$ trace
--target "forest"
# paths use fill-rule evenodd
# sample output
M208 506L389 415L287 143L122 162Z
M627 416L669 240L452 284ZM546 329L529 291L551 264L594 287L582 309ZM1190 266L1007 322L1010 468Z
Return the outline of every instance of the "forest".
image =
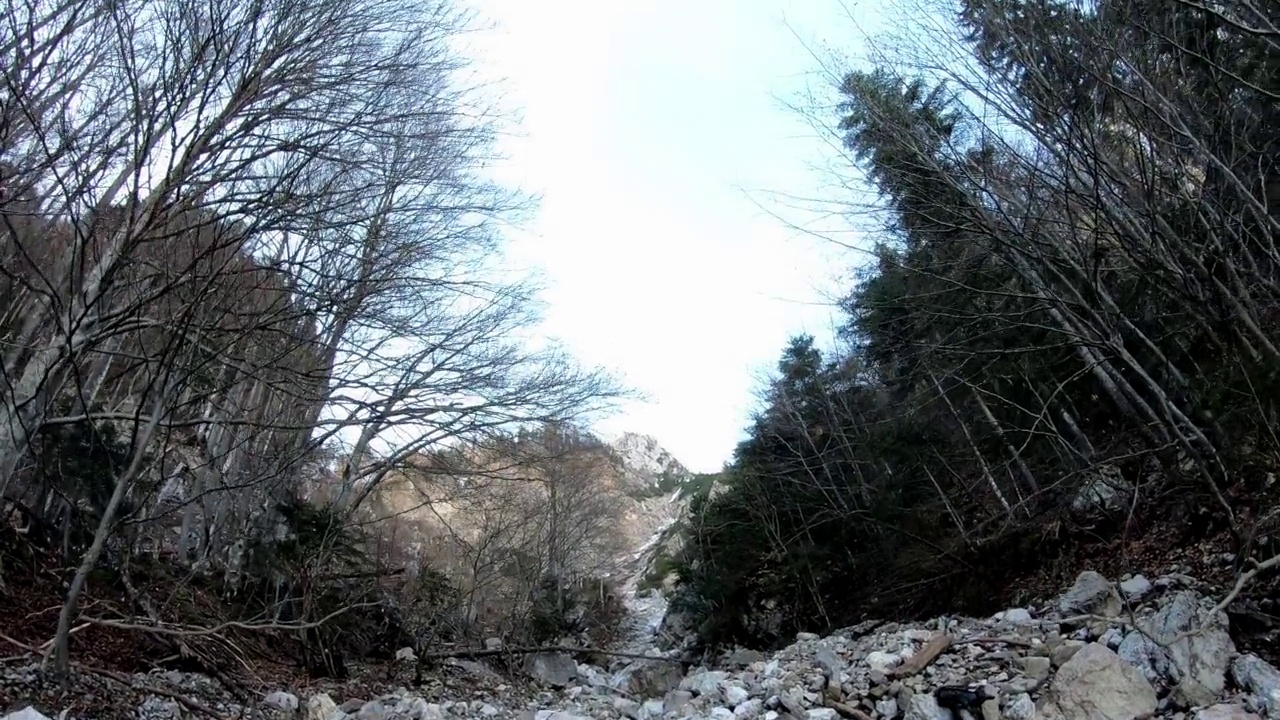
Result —
M765 399L717 489L699 497L675 563L681 603L709 642L776 644L813 625L838 629L863 619L1002 610L1022 592L1049 592L1069 581L1084 559L1122 571L1140 542L1165 553L1215 538L1233 560L1229 570L1253 580L1277 563L1277 440L1280 184L1280 5L1249 0L962 0L904 6L904 33L882 45L866 68L842 72L834 125L851 171L875 188L874 200L848 197L845 214L874 222L874 256L841 301L842 324L835 348L798 336L784 349Z
M171 655L214 674L245 666L255 653L294 659L319 674L342 674L343 656L388 655L402 647L499 632L518 620L531 636L549 606L549 634L561 633L572 583L599 570L602 539L615 510L595 487L603 471L583 468L614 462L581 423L626 394L611 377L530 336L540 311L535 280L502 266L504 228L528 209L528 199L494 181L489 171L502 119L470 77L457 46L473 19L453 3L400 0L127 0L110 3L38 0L5 6L0 101L0 279L3 386L0 390L0 574L7 599L5 643L42 656L46 667L65 675L75 652L92 653L120 630L130 638L116 660L134 664ZM461 506L472 520L463 528L440 510ZM439 516L423 528L423 507Z
M570 635L603 645L621 620L617 558L642 543L619 530L657 496L695 495L671 554L657 559L674 576L673 607L693 617L703 642L760 646L863 619L992 612L1017 595L1057 586L1085 559L1120 562L1132 547L1218 542L1234 558L1227 571L1259 588L1278 563L1280 410L1280 4L1243 0L937 0L904 26L916 39L840 74L838 107L824 109L842 160L876 198L835 197L849 217L875 221L873 256L843 295L838 343L797 336L783 351L762 407L721 475L633 477L590 424L632 393L615 378L537 336L539 286L504 263L506 233L532 205L491 173L504 118L470 79L459 47L472 19L450 0L34 0L5 6L0 99L0 584L4 643L40 657L55 674L115 646L118 658L168 657L222 679L264 658L298 664L313 675L344 676L347 658L389 659L398 649L557 642Z

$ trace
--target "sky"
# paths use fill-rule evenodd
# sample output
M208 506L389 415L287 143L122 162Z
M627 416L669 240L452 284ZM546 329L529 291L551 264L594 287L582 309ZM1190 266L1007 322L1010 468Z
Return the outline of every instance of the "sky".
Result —
M827 300L859 257L788 224L824 231L806 211L780 205L773 193L839 197L821 163L832 160L833 150L788 102L802 102L806 88L822 88L821 65L808 48L852 42L876 20L866 10L831 0L470 0L491 28L470 40L476 68L501 86L503 108L518 111L516 131L502 138L499 177L541 197L538 212L511 238L510 261L539 269L546 287L543 333L562 342L581 362L604 367L647 396L597 426L606 435L627 431L652 435L691 470L710 473L723 467L748 425L764 375L773 368L788 337L801 332L830 337L835 319Z

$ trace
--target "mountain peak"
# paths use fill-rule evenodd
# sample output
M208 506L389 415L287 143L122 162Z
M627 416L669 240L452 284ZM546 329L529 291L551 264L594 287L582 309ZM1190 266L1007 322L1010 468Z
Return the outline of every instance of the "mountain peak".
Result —
M630 432L624 432L608 442L609 447L627 468L656 484L663 479L682 481L692 475L690 471L659 443L653 436Z

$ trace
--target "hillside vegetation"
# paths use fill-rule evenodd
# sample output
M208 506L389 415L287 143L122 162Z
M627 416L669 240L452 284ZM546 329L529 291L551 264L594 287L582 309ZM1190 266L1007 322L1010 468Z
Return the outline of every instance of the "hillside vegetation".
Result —
M824 353L811 337L798 337L784 350L766 399L716 493L697 501L675 564L678 600L707 640L769 644L861 619L959 611L994 612L1018 581L1042 573L1069 573L1073 556L1090 544L1113 556L1152 531L1164 551L1220 535L1240 571L1275 554L1280 373L1280 143L1280 4L1233 0L1205 3L1158 0L961 0L924 6L902 7L901 38L869 68L844 74L836 122L850 162L879 193L874 204L849 199L848 214L876 220L874 259L844 297L840 344Z
M279 653L319 673L343 673L342 651L387 653L437 637L415 622L464 638L505 630L543 601L563 617L572 585L599 572L609 555L607 495L583 479L604 451L577 426L622 394L614 382L551 345L524 342L538 317L534 283L502 267L502 227L518 218L526 200L488 180L497 123L455 51L471 20L446 0L123 1L17 3L6 7L0 108L0 338L0 492L4 537L0 568L17 643L64 673L75 651L92 651L114 632L144 644L117 655L140 665L167 657L222 673L243 670L254 655ZM440 511L435 534L419 534L420 513L393 522L386 514L416 506ZM505 585L490 593L487 563L500 563ZM236 627L237 641L185 628ZM475 526L447 533L455 512ZM407 603L426 608L411 623Z

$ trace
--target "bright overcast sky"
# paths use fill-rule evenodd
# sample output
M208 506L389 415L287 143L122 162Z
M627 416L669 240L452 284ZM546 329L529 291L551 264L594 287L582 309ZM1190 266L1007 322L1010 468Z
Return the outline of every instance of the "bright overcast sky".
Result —
M651 434L691 469L714 472L727 460L749 421L762 373L772 369L788 337L800 332L829 336L833 318L822 297L857 257L800 234L758 207L768 191L831 197L830 180L811 166L832 159L821 138L782 102L817 84L818 65L805 44L853 42L869 19L830 0L471 0L496 29L472 40L483 72L503 78L504 106L520 111L519 137L504 141L504 177L541 196L540 211L511 247L514 261L539 268L548 287L546 333L561 340L583 362L606 366L649 397L599 428L607 433L630 431Z

